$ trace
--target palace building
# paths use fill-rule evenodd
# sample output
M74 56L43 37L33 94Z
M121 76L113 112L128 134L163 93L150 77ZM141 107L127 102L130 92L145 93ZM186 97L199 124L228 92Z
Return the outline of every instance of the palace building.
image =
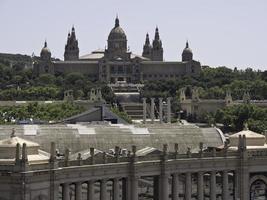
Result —
M163 54L163 46L160 38L158 26L156 28L154 38L152 44L147 33L142 55L138 55L133 53L128 50L127 41L127 37L123 29L121 28L118 17L115 20L115 25L110 32L108 38L106 50L96 50L89 54L81 56L79 54L79 47L75 32L75 28L73 26L71 33L68 34L64 55L64 61L55 61L51 59L51 52L48 47L46 41L41 51L40 59L34 63L34 72L38 75L45 73L58 74L63 74L75 72L79 72L86 75L93 81L98 81L110 83L122 82L129 83L139 83L148 80L171 80L178 79L186 75L190 76L199 74L201 70L201 66L200 62L194 60L192 51L189 47L188 41L186 42L186 46L182 53L182 61L164 61Z

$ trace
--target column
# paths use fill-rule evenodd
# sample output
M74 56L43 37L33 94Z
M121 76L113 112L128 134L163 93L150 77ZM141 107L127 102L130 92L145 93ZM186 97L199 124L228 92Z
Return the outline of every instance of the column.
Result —
M191 173L189 172L186 173L186 177L185 192L185 200L191 200L192 186Z
M178 173L174 173L172 179L172 200L178 200L179 198L179 175Z
M160 188L161 192L161 200L168 200L169 198L169 187L168 176L169 178L168 174L162 174L160 177L160 182L161 188L160 186L161 190Z
M222 198L224 200L228 200L229 196L229 192L228 177L228 171L224 170L223 173L223 183Z
M107 200L107 189L106 182L108 181L104 180L101 180L100 183L100 200Z
M68 183L64 183L63 186L63 192L62 190L63 198L61 199L66 200L70 200L70 191L69 184Z
M143 98L143 123L146 123L146 117L147 113L145 112L147 112L146 99L147 98Z
M159 98L159 115L160 123L164 122L163 121L163 105L162 104L163 98Z
M171 123L171 97L168 97L167 100L167 123Z
M129 189L129 178L123 178L122 181L122 200L126 200L130 199L129 194L130 194Z
M210 175L210 200L216 200L216 172L214 171L212 171Z
M113 200L119 200L120 196L119 180L119 179L120 178L114 178L113 183Z
M154 123L154 117L155 119L154 114L154 110L155 104L154 100L156 99L152 98L151 99L151 122Z
M160 186L159 188L159 176L154 176L153 179L153 198L154 196L153 200L159 200L160 198L159 197L160 193L159 190Z
M130 179L130 190L131 194L130 197L131 199L129 200L138 200L138 177L134 176L131 176Z
M75 200L82 200L82 186L81 182L77 182L76 184L75 182Z
M197 196L198 198L196 199L200 200L204 200L204 185L203 176L203 172L198 172L197 185Z
M95 194L94 186L94 182L95 181L91 180L87 182L87 200L94 200L94 192Z
M234 173L234 192L235 198L233 199L237 199L240 198L240 193L239 190L240 192L239 186L240 188L239 179L239 174L237 169Z

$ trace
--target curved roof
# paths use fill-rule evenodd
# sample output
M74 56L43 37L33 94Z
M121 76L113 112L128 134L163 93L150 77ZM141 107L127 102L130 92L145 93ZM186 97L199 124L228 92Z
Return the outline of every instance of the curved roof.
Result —
M16 134L25 139L29 139L40 144L40 148L48 152L50 151L50 144L53 140L58 148L62 153L67 148L71 149L73 153L93 147L102 151L106 151L116 146L127 149L131 149L132 145L136 145L138 150L148 146L162 150L163 144L168 144L170 151L174 151L174 144L179 143L179 151L185 153L188 146L194 151L198 151L199 143L203 142L205 146L210 146L215 147L223 145L225 139L219 130L215 128L202 128L192 125L170 125L166 124L142 125L137 126L131 125L122 125L116 124L117 125L101 124L79 124L79 126L67 125L63 124L59 125L37 125L36 130L30 134L26 134L28 129L23 126L17 125L8 126L4 125L0 125L0 138L6 138L14 127L16 130Z
M118 16L115 21L115 26L111 31L108 37L108 40L126 40L126 35L124 31L124 30L120 27L119 22Z

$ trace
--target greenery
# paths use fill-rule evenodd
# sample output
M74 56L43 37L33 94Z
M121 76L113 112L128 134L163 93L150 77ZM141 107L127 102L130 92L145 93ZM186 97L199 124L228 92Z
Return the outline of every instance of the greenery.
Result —
M267 108L261 108L251 104L241 104L239 105L233 105L217 111L214 117L215 121L218 123L223 123L226 129L233 131L239 131L243 129L245 124L246 123L247 123L249 128L254 131L259 133L263 133L266 129L267 132Z
M132 119L131 118L126 112L122 111L121 111L117 108L116 107L112 107L111 110L112 112L116 114L121 118L127 122L131 124L132 123Z
M248 91L250 94L252 99L259 99L257 100L267 99L267 71L253 71L250 67L245 70L230 69L226 67L221 67L213 68L205 66L199 76L191 77L193 76L187 76L182 79L166 81L162 80L145 82L145 86L142 91L142 96L147 97L166 97L170 96L175 97L175 96L180 88L186 87L190 89L193 85L199 88L200 98L207 99L224 99L226 91L229 90L231 91L233 99L241 99L245 91ZM187 89L186 93L188 97L190 95Z
M42 121L52 121L61 120L65 118L69 117L82 112L84 111L84 108L80 106L74 104L68 103L46 104L38 104L36 101L35 103L31 103L27 105L22 106L6 107L0 107L0 123L14 123L23 120L28 120L32 119Z

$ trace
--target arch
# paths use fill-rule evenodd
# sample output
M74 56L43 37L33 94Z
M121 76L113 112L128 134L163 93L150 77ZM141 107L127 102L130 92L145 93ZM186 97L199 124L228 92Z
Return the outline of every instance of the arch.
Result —
M257 175L253 176L250 180L249 187L251 187L254 182L259 180L263 181L267 186L267 177L263 175Z
M250 183L249 188L250 198L251 200L256 198L259 197L266 197L263 199L267 199L267 178L263 175L255 175L250 179Z

